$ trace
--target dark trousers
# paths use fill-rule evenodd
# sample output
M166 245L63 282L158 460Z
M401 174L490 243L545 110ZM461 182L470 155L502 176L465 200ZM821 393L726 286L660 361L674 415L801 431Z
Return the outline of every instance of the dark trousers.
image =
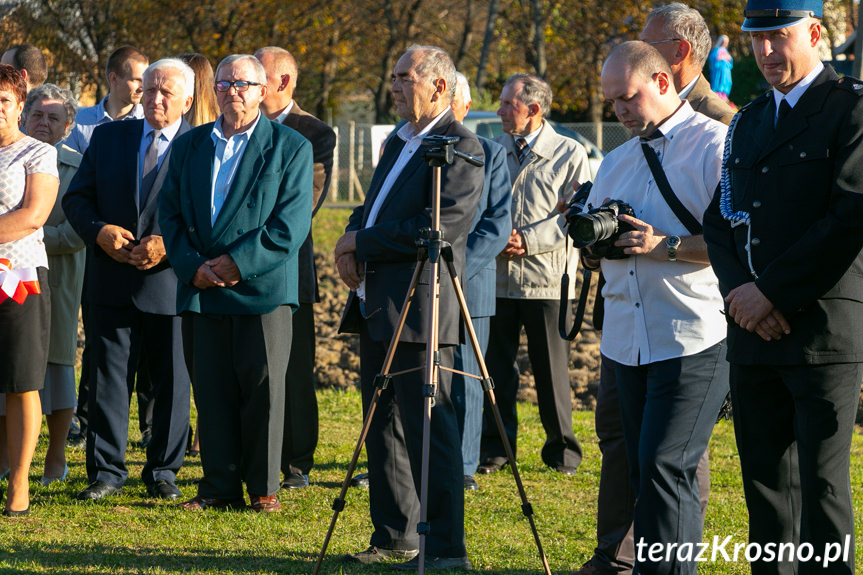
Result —
M850 448L859 397L863 363L787 366L748 366L731 364L731 385L735 430L750 521L749 540L763 545L767 543L811 543L816 556L821 556L828 544L843 545L850 534L850 550L848 562L836 561L826 566L814 560L805 563L756 561L751 564L753 574L853 574L855 567L855 533L850 483Z
M86 456L89 481L102 481L117 487L122 486L128 475L125 458L128 437L129 405L140 354L147 356L154 401L152 438L147 450L147 460L142 473L143 481L148 485L160 480L173 481L183 462L189 427L189 378L183 358L181 322L179 317L145 313L131 305L123 307L105 307L91 302L89 323L91 340L89 407L89 421Z
M279 475L284 423L284 384L291 343L291 307L281 306L269 314L211 316L189 313L183 315L184 340L189 371L193 374L193 384L202 449L201 459L204 476L197 489L200 496L224 499L238 499L243 497L243 482L251 495L268 496L277 493L280 487Z
M724 341L696 354L638 366L615 365L628 459L633 486L636 494L633 529L636 546L636 563L633 573L669 574L696 573L696 563L675 561L651 562L647 553L643 553L643 562L638 561L638 545L642 543L648 545L658 542L696 543L702 541L702 518L696 469L709 441L719 410L728 391L728 363L724 360L725 345Z
M366 439L370 488L369 495L371 520L374 528L370 545L394 549L418 549L419 537L416 530L420 515L420 503L424 393L425 372L421 369L394 377L379 398ZM430 530L426 537L427 555L439 557L462 557L466 555L464 536L464 494L462 470L461 446L454 409L450 399L451 373L439 369L439 381L435 404L431 411L427 514ZM375 391L374 379L382 368L389 343L371 340L364 322L361 334L361 380L364 414L368 409ZM426 344L399 343L389 373L424 366ZM452 346L440 349L442 365L451 366L454 352Z
M315 336L314 303L300 303L299 309L293 314L292 323L293 335L291 343L290 357L285 382L285 403L284 434L281 459L281 470L284 475L295 474L308 474L313 465L314 455L318 440L318 407L315 389Z
M479 464L480 446L482 431L484 392L479 380L456 373L452 373L452 400L455 407L462 443L463 475L473 477ZM467 343L458 346L455 351L454 369L477 375L481 375L478 362L471 344ZM490 322L490 317L480 317L471 319L483 357L488 346Z
M635 492L633 488L627 458L619 396L615 374L616 363L603 355L601 359L600 381L597 395L595 413L595 426L602 458L597 509L597 544L590 562L603 574L621 573L630 574L635 562L635 552L632 527L635 502ZM696 475L698 484L703 523L709 497L710 482L709 475L709 450L705 451L698 464Z
M559 300L533 300L497 298L496 303L496 315L491 318L490 337L485 359L495 386L495 396L509 441L515 454L518 423L516 407L516 400L519 384L519 370L516 362L522 325L527 335L529 357L535 381L540 418L547 438L542 450L542 461L551 468L561 466L578 467L582 458L582 450L572 431L572 395L568 371L569 359L569 342L561 338L558 332L558 315L560 304ZM490 406L487 400L485 406L480 461L502 464L506 460L506 454Z

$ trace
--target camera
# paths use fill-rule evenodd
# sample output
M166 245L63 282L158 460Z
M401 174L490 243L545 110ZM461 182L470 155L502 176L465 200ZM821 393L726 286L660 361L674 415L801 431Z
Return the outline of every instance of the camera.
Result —
M630 256L624 253L624 248L613 245L621 234L636 229L629 224L618 219L619 215L624 214L636 217L631 205L619 200L609 200L593 210L589 204L587 212L570 211L566 218L568 235L572 238L575 247L582 248L592 246L592 255L597 258L616 259L625 259ZM581 193L581 186L576 193L576 197L570 203L572 206Z

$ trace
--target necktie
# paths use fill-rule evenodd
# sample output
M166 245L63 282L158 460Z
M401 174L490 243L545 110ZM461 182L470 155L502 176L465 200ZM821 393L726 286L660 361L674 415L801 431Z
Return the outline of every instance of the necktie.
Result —
M783 98L781 102L778 110L778 114L775 126L778 127L791 110L791 107L787 100Z
M524 160L528 153L530 149L528 144L525 138L517 138L515 143L517 149L519 164L523 163Z
M139 207L145 204L157 175L158 169L158 145L161 134L160 130L152 130L151 135L152 139L148 147L145 155L140 192L140 198Z

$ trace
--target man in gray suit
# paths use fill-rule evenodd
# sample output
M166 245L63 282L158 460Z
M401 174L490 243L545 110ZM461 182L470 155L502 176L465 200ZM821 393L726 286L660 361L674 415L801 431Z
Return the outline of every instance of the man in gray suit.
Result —
M465 263L465 274L461 279L471 320L483 355L488 347L491 317L495 312L495 257L505 246L512 228L510 213L512 190L506 162L506 152L500 144L486 138L478 137L486 157L484 186L472 229L467 240ZM452 395L461 434L465 489L476 490L478 485L473 476L478 466L482 428L483 393L479 380L454 372L452 383ZM461 123L469 110L472 102L469 83L463 74L457 73L456 91L451 107L456 120ZM456 348L454 369L473 374L481 373L472 346L468 342Z

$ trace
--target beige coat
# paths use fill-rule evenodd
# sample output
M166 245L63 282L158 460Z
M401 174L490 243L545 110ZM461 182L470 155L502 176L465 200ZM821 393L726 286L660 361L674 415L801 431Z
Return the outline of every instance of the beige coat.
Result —
M43 228L45 245L48 256L49 268L48 276L51 293L51 324L48 362L64 365L75 365L76 357L78 322L78 311L80 304L83 282L85 259L84 243L74 231L66 218L61 206L61 200L79 166L82 156L61 142L57 144L60 185L56 202Z
M563 217L556 211L556 204L560 198L570 199L573 194L571 183L575 180L581 183L591 180L587 154L583 147L574 140L557 134L548 122L544 122L543 128L531 147L530 152L523 165L519 164L513 137L507 133L494 139L506 149L508 166L513 184L511 215L514 228L520 232L526 245L525 257L511 259L498 256L496 260L497 266L496 297L515 299L556 299L560 297L560 282L566 262L566 247L569 242L569 275L574 279L577 269L578 253L566 236ZM568 298L575 298L575 281L571 281Z

